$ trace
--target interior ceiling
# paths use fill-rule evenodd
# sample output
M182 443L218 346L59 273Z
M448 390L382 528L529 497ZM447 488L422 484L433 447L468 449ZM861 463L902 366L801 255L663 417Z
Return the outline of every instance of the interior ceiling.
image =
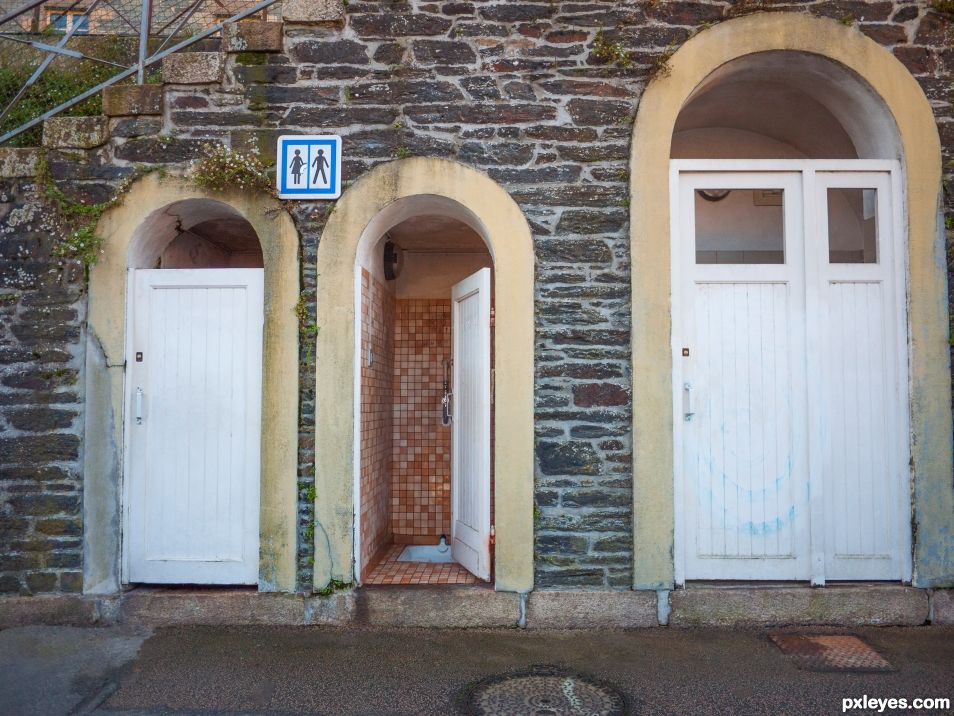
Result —
M767 136L796 148L809 158L858 158L856 146L837 113L855 105L849 98L852 92L857 92L859 80L843 68L823 59L801 53L780 52L759 54L730 62L711 74L695 92L681 112L675 128L675 132L705 128L732 128Z
M190 232L219 246L228 251L241 253L250 252L260 252L261 248L257 235L250 223L243 218L237 217L225 217L199 223L191 227Z
M487 249L480 235L467 225L454 218L438 215L419 215L406 220L392 227L387 233L391 241L406 251L417 252L435 252L486 253Z
M857 154L852 141L840 123L824 105L800 89L771 81L731 79L710 88L693 99L681 112L675 128L675 132L705 128L729 128L742 130L769 137L796 148L808 157L825 158L856 158Z

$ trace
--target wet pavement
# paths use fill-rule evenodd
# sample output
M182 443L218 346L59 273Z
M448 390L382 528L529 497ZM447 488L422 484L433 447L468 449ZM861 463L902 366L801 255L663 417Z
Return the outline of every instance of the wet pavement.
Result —
M383 630L306 627L168 627L150 633L118 628L92 629L33 627L0 631L0 714L215 714L465 714L467 698L479 684L499 674L522 673L545 664L561 673L581 674L621 691L628 714L842 714L842 699L943 697L954 700L954 629L937 627L834 630L804 629L802 633L850 633L860 636L896 668L888 673L838 673L802 671L777 648L764 630L657 629L604 632L554 632L507 630ZM951 708L916 713L954 713Z

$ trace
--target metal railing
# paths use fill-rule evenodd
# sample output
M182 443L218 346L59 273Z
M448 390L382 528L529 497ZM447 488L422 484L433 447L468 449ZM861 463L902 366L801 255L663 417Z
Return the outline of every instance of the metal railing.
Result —
M0 144L22 136L56 114L70 111L89 114L87 104L106 87L129 80L140 84L153 80L146 71L169 55L220 33L225 25L250 17L268 18L277 8L279 0L26 0L0 0ZM23 3L11 8L12 1Z

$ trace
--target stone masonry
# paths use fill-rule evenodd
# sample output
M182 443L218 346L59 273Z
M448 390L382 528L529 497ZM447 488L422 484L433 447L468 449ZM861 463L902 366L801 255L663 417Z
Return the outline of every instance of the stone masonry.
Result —
M351 0L345 9L324 1L313 17L291 2L284 23L248 21L230 30L219 55L205 51L171 61L165 87L117 89L106 103L109 139L97 147L61 137L45 151L59 188L86 201L103 201L137 165L185 165L211 139L270 158L279 133L338 133L344 136L346 185L377 164L413 155L447 157L484 170L517 201L532 226L536 250L536 369L535 588L627 589L632 585L632 402L639 399L640 377L630 375L628 172L631 127L641 93L654 74L666 71L665 58L695 32L740 14L768 9L807 12L841 21L891 49L920 82L936 112L950 179L954 171L954 22L925 2L836 0L696 1L368 1ZM10 169L0 191L0 591L30 593L80 589L81 340L85 300L82 267L53 258L39 217L31 215L32 180ZM307 332L302 335L299 462L299 585L310 590L312 557L309 540L314 462L314 365ZM301 238L301 288L309 313L315 315L316 248L331 205L299 203L292 208ZM616 63L597 48L619 42L625 59ZM954 196L947 192L948 217L954 216ZM0 167L19 165L7 156Z

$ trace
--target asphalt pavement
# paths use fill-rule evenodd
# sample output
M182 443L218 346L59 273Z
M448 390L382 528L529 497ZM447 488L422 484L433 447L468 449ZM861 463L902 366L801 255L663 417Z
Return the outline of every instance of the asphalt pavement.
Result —
M353 628L244 626L240 627L167 627L150 632L127 628L26 627L0 631L0 714L53 716L63 714L464 714L469 692L492 676L523 672L535 665L549 665L564 673L581 674L618 689L625 696L627 713L640 714L842 714L843 698L954 698L954 629L937 627L836 630L805 629L801 632L857 634L881 653L897 669L890 673L837 673L802 671L769 640L767 630L653 629L632 631L392 630ZM907 713L954 713L951 708ZM877 713L877 708L848 713ZM905 713L885 707L883 713Z

